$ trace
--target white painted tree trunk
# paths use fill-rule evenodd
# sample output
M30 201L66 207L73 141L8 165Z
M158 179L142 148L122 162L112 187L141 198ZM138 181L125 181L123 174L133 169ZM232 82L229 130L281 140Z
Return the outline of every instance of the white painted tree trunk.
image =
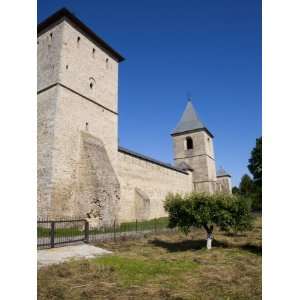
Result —
M207 248L208 250L212 248L212 242L213 238L212 234L208 234L207 239Z

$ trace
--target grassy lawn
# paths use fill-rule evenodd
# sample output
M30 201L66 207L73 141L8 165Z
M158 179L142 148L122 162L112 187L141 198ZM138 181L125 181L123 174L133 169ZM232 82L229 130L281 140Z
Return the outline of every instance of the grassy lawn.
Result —
M44 267L38 271L38 299L168 299L208 299L215 300L222 299L226 300L261 299L261 219L257 218L254 230L238 236L232 236L216 231L212 250L207 251L205 247L204 232L198 229L187 236L177 232L148 237L143 239L122 241L116 243L110 242L98 244L99 246L113 251L114 255L88 260L74 261L54 266Z

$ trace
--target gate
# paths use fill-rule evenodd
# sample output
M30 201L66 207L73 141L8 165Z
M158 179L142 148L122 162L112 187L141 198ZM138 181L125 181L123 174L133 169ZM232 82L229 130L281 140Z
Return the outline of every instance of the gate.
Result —
M82 241L88 243L89 241L89 223L84 219L71 219L49 220L45 220L39 219L37 222L37 244L38 248L53 248L57 245L61 245L66 244Z

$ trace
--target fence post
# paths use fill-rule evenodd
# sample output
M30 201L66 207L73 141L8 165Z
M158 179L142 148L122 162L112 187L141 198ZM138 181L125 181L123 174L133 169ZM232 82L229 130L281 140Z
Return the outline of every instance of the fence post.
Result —
M136 225L135 223L136 227L135 225L136 229L136 234L138 230L138 222L136 218Z
M53 220L51 223L50 239L51 248L54 248L55 242L55 223Z
M154 220L154 225L155 233L157 233L157 228L156 217Z
M85 243L89 243L89 223L86 219L85 222Z
M116 242L116 222L114 218L114 225L113 223L114 233L114 242Z

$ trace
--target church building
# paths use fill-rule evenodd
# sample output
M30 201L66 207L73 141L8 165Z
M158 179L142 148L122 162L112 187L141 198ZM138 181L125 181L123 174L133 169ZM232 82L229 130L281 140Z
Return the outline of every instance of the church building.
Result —
M178 124L172 133L174 164L168 164L124 148L118 145L118 68L124 58L76 17L66 9L61 9L38 25L37 55L38 69L37 97L38 105L38 216L52 218L66 216L70 217L99 218L104 225L125 221L150 219L166 216L163 206L164 199L169 192L182 194L194 191L211 193L222 192L231 193L231 177L223 168L216 173L216 167L213 143L213 135L198 116L190 99Z

